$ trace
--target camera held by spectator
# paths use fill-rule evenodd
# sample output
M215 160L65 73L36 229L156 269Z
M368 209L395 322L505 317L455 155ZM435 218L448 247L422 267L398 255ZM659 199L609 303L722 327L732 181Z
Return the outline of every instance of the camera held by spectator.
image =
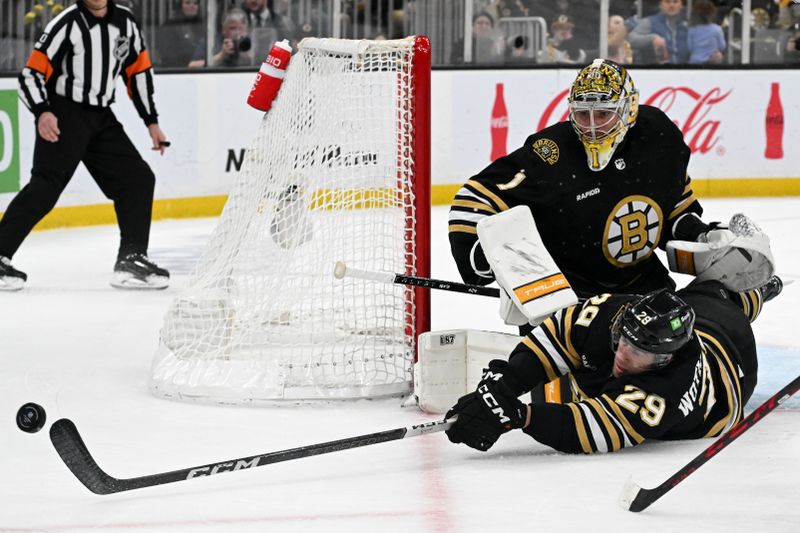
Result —
M246 35L242 36L238 36L233 38L232 40L235 53L244 52L248 52L252 47L252 41L250 37Z

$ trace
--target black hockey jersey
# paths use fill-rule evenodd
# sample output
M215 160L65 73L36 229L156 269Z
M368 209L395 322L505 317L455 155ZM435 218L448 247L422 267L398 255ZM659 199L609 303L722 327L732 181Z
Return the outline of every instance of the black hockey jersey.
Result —
M605 169L596 173L588 168L584 147L568 122L558 123L530 136L521 148L495 161L461 188L452 203L449 218L449 236L453 254L464 282L483 284L493 281L481 251L471 260L470 255L477 238L476 225L483 218L519 205L530 207L544 244L579 296L588 296L604 292L644 293L669 283L667 271L653 252L672 238L672 224L682 213L703 213L693 193L687 171L690 153L677 126L658 108L641 105L637 120ZM476 270L488 272L481 276Z
M695 333L691 341L677 352L672 362L664 369L616 378L612 373L614 354L610 341L610 328L616 315L637 296L603 294L562 310L548 319L526 336L508 359L516 377L526 389L564 375L590 372L606 377L592 390L577 390L577 399L563 404L532 404L531 425L523 431L544 444L566 453L588 453L614 451L639 444L646 439L674 440L717 436L741 420L744 406L755 388L757 365L755 343L748 319L754 319L761 307L761 293L756 290L740 295L727 291L717 281L693 284L677 293L697 314Z

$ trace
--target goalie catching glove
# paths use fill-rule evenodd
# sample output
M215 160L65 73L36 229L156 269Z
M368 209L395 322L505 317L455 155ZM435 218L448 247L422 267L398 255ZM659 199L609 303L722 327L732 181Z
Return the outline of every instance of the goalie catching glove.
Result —
M483 376L475 391L461 397L456 404L447 413L445 418L458 417L454 424L446 433L452 443L463 443L472 448L483 451L490 449L501 435L513 429L523 428L528 421L528 406L519 400L515 392L518 388L517 380L510 374L511 370L507 361L501 360L492 360L484 371Z
M727 289L738 292L754 289L766 283L775 272L775 263L770 247L769 239L754 222L743 214L734 214L727 227L718 225L699 235L696 242L677 240L668 241L666 247L670 271L695 275L698 281L710 280L719 280Z

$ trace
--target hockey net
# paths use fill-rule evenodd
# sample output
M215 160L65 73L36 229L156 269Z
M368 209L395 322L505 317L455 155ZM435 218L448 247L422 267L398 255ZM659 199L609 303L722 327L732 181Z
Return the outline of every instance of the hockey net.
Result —
M357 279L335 280L332 269L338 259L356 268L429 276L429 105L430 65L428 40L422 37L385 41L304 39L291 59L282 88L246 154L239 181L234 185L215 231L186 288L170 305L161 330L160 347L152 363L151 391L157 395L180 399L222 403L267 403L291 400L370 398L401 395L410 392L417 334L428 330L428 296L424 290Z

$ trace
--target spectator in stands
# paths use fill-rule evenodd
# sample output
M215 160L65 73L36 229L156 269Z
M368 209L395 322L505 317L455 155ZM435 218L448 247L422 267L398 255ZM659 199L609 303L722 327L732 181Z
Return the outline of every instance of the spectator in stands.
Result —
M688 26L686 21L683 0L659 0L659 13L647 17L641 20L628 37L639 62L648 62L679 64L684 64L689 60L688 33Z
M237 8L233 8L225 13L222 25L221 43L216 47L209 66L225 67L248 66L254 64L254 54L252 48L252 43L248 34L248 21L246 13L242 10ZM195 51L195 57L189 65L191 67L200 67L205 66L205 46L203 42Z
M265 56L274 42L284 39L294 41L295 35L294 23L289 18L278 13L273 6L273 0L243 0L242 8L246 14L254 49Z
M569 19L567 15L559 15L555 20L551 22L549 36L545 49L540 52L538 60L541 63L584 63L586 58L586 54L584 50L579 47L573 38L573 33L574 23Z
M531 12L530 2L527 0L497 0L497 9L499 18L524 17L534 16Z
M784 62L788 64L793 64L800 63L800 23L794 26L791 30L791 33L786 45L786 53L784 57Z
M500 11L498 8L498 0L474 0L473 5L473 13L483 13L487 14L494 20L498 19L501 15Z
M594 55L598 48L600 24L600 15L599 2L595 0L532 0L531 16L540 16L550 23L558 19L561 15L565 15L575 27L570 45L577 49L585 50L589 56L590 49Z
M625 21L621 15L610 15L608 23L609 27L608 32L608 54L607 58L619 64L628 65L633 63L633 50L630 44L627 40L627 30Z
M779 0L779 11L777 25L779 28L786 29L790 29L796 24L800 23L800 3L795 0Z
M495 20L491 15L485 12L481 12L474 16L473 21L473 62L481 64L490 63L502 63L504 59L504 39L495 30Z
M690 52L689 64L720 64L723 59L723 52L726 47L725 38L721 26L714 22L716 14L716 8L710 0L695 0L692 6L687 40Z
M157 33L157 47L156 54L158 64L162 66L179 67L187 67L194 57L194 53L199 43L205 40L205 30L200 13L199 0L177 0L177 15L167 20Z

